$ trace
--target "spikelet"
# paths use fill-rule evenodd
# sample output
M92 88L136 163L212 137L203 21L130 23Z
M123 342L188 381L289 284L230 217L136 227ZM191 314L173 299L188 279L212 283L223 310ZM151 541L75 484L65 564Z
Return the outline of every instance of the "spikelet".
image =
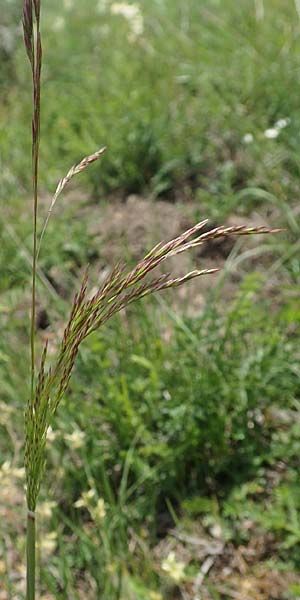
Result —
M32 0L24 0L23 9L23 13L22 22L23 28L24 42L27 54L31 65L33 66L33 55L34 57L33 48L33 21L32 4Z

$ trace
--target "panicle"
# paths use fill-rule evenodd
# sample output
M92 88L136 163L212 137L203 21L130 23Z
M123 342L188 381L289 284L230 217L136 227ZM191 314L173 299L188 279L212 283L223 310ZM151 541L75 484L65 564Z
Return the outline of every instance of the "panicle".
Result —
M169 242L157 244L132 270L125 272L125 265L117 264L94 295L89 298L87 294L88 269L84 273L79 292L75 295L69 318L65 328L62 340L54 366L46 372L45 367L47 345L44 349L37 381L35 407L29 407L26 417L28 435L32 445L26 443L28 493L33 499L39 488L39 481L35 481L36 473L31 471L32 455L32 448L38 458L41 470L43 466L41 448L44 447L50 414L55 413L68 387L74 364L82 341L106 322L115 314L137 300L162 290L178 287L197 277L216 273L218 268L193 270L181 276L172 278L167 272L150 279L147 275L168 258L219 237L233 235L248 235L262 233L278 233L276 229L272 230L265 227L251 227L243 226L217 227L203 233L201 231L208 221L204 220ZM88 164L89 156L72 170L84 168L82 164ZM40 444L35 440L42 439Z

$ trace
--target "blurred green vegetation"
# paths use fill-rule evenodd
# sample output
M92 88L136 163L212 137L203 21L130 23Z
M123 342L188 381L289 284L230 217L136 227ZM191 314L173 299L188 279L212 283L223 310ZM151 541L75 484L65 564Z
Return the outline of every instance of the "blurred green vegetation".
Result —
M179 598L178 582L188 599L189 585L202 562L194 555L180 583L162 567L164 557L156 553L157 545L172 527L194 528L200 522L206 532L219 525L224 543L238 547L261 537L271 540L263 560L269 560L269 570L299 570L300 529L299 462L300 438L300 320L299 297L300 267L298 198L300 135L300 24L295 3L276 0L264 3L265 13L260 20L253 1L139 0L142 23L112 12L112 2L76 0L54 1L43 5L44 60L41 147L41 186L43 199L72 164L105 143L109 148L103 159L84 173L79 183L87 186L85 209L77 219L77 202L68 199L52 218L40 263L39 299L49 322L46 333L55 347L82 265L101 261L101 251L89 231L89 205L112 193L124 198L131 192L172 200L183 199L193 203L195 216L209 216L218 221L236 213L249 214L254 208L287 231L281 237L258 243L258 259L249 254L249 272L240 284L232 284L231 302L224 293L228 273L208 293L202 312L192 317L174 313L169 295L130 308L87 341L79 357L70 390L54 423L42 500L54 502L44 513L41 537L41 590L59 599L100 598L107 600L162 600ZM30 129L31 107L29 73L22 45L19 2L5 0L4 22L0 29L0 181L3 206L0 216L0 326L0 377L1 399L0 426L1 483L5 492L5 473L20 463L28 372L28 330L31 236L30 191ZM11 539L20 560L23 550L22 523L16 544L15 521L6 520L0 549L0 573L9 598L20 598L14 572L1 566L12 564ZM287 583L284 598L296 598L300 587ZM3 495L1 509L10 501L18 508L18 499ZM206 598L228 598L215 589Z
M84 2L74 0L70 3L54 1L43 6L44 57L41 167L42 183L52 190L62 173L84 155L104 144L110 148L99 167L86 173L86 178L98 192L120 189L125 193L149 190L156 195L192 190L203 204L213 205L212 210L230 210L236 191L247 186L263 186L285 200L297 191L300 115L298 93L300 74L299 21L293 1L272 0L266 3L264 19L257 22L253 0L242 2L206 0L202 2L165 0L139 3L143 28L142 34L133 35L135 21L110 11L111 2L90 0L88 12ZM21 33L18 27L19 7L17 1L6 1L8 22L10 15L11 27L5 27L2 43L10 63L1 74L4 94L1 109L1 180L9 189L14 181L28 188L30 180L28 162L31 101L28 91L29 67L25 65ZM289 126L282 130L276 140L264 137L264 132L280 119L290 119ZM253 143L243 141L246 134L253 135Z

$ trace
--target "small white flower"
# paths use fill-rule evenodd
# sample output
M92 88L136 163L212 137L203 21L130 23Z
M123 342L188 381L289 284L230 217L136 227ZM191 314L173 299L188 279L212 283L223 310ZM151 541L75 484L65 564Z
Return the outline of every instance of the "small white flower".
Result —
M268 139L273 139L277 138L279 134L279 130L278 129L274 127L275 128L270 128L264 131L264 136Z
M22 466L21 468L13 468L12 472L12 476L13 476L18 479L23 479L25 475L25 470Z
M277 129L283 129L289 125L290 123L290 118L283 118L281 119L280 119L276 122L274 127Z
M113 2L110 9L113 15L119 15L124 17L127 21L130 27L131 31L129 37L129 41L134 41L134 39L142 35L144 28L144 24L143 17L141 13L140 8L137 4L129 4L125 2Z
M96 495L96 489L92 488L87 491L82 493L81 497L74 503L75 508L86 508L89 512L94 522L95 521L99 521L104 519L106 515L106 510L105 503L103 498L99 498L95 505Z
M184 578L184 574L185 566L183 562L177 560L174 552L172 550L168 555L166 559L162 563L162 568L177 584Z
M79 429L75 429L71 434L65 434L65 438L71 448L76 450L77 449L81 448L84 444L85 435L84 432Z
M23 467L19 468L15 467L12 466L11 462L7 461L5 461L0 468L0 481L5 481L5 480L13 478L18 479L23 479L25 474L25 470Z
M38 542L38 545L40 549L41 549L43 554L49 555L53 553L56 548L57 544L57 532L53 531L48 534L44 536L42 536Z
M96 494L96 490L93 488L85 492L83 492L81 496L74 504L75 508L87 507L90 505Z
M4 462L3 463L1 467L1 471L6 474L9 473L10 475L11 469L11 464L8 460Z
M249 144L253 142L254 138L253 134L249 133L246 133L243 137L243 141L245 144Z
M92 509L91 514L94 520L100 520L104 519L106 515L106 511L104 499L103 498L99 498L95 507Z
M82 497L81 497L74 503L74 507L77 508L82 508L86 506L86 504Z
M51 443L52 442L56 439L57 435L57 432L53 431L52 427L50 425L47 431L47 435L46 438L47 442Z
M219 523L215 523L211 526L210 531L211 535L215 538L220 539L222 538L223 531L222 528Z
M53 508L55 508L57 506L55 502L51 501L46 501L39 504L38 511L39 516L43 517L44 518L50 518L52 514Z

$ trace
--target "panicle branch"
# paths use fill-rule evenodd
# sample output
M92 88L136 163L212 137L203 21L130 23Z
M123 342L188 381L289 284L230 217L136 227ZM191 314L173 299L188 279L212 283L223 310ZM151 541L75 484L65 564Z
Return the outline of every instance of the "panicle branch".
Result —
M51 200L47 215L43 225L40 237L37 251L37 255L39 255L40 250L44 235L46 230L52 213L55 205L58 198L70 181L75 175L80 173L88 167L92 163L99 159L102 154L106 151L106 147L102 147L94 153L85 157L81 160L79 164L72 166L64 178L59 181L55 192Z

